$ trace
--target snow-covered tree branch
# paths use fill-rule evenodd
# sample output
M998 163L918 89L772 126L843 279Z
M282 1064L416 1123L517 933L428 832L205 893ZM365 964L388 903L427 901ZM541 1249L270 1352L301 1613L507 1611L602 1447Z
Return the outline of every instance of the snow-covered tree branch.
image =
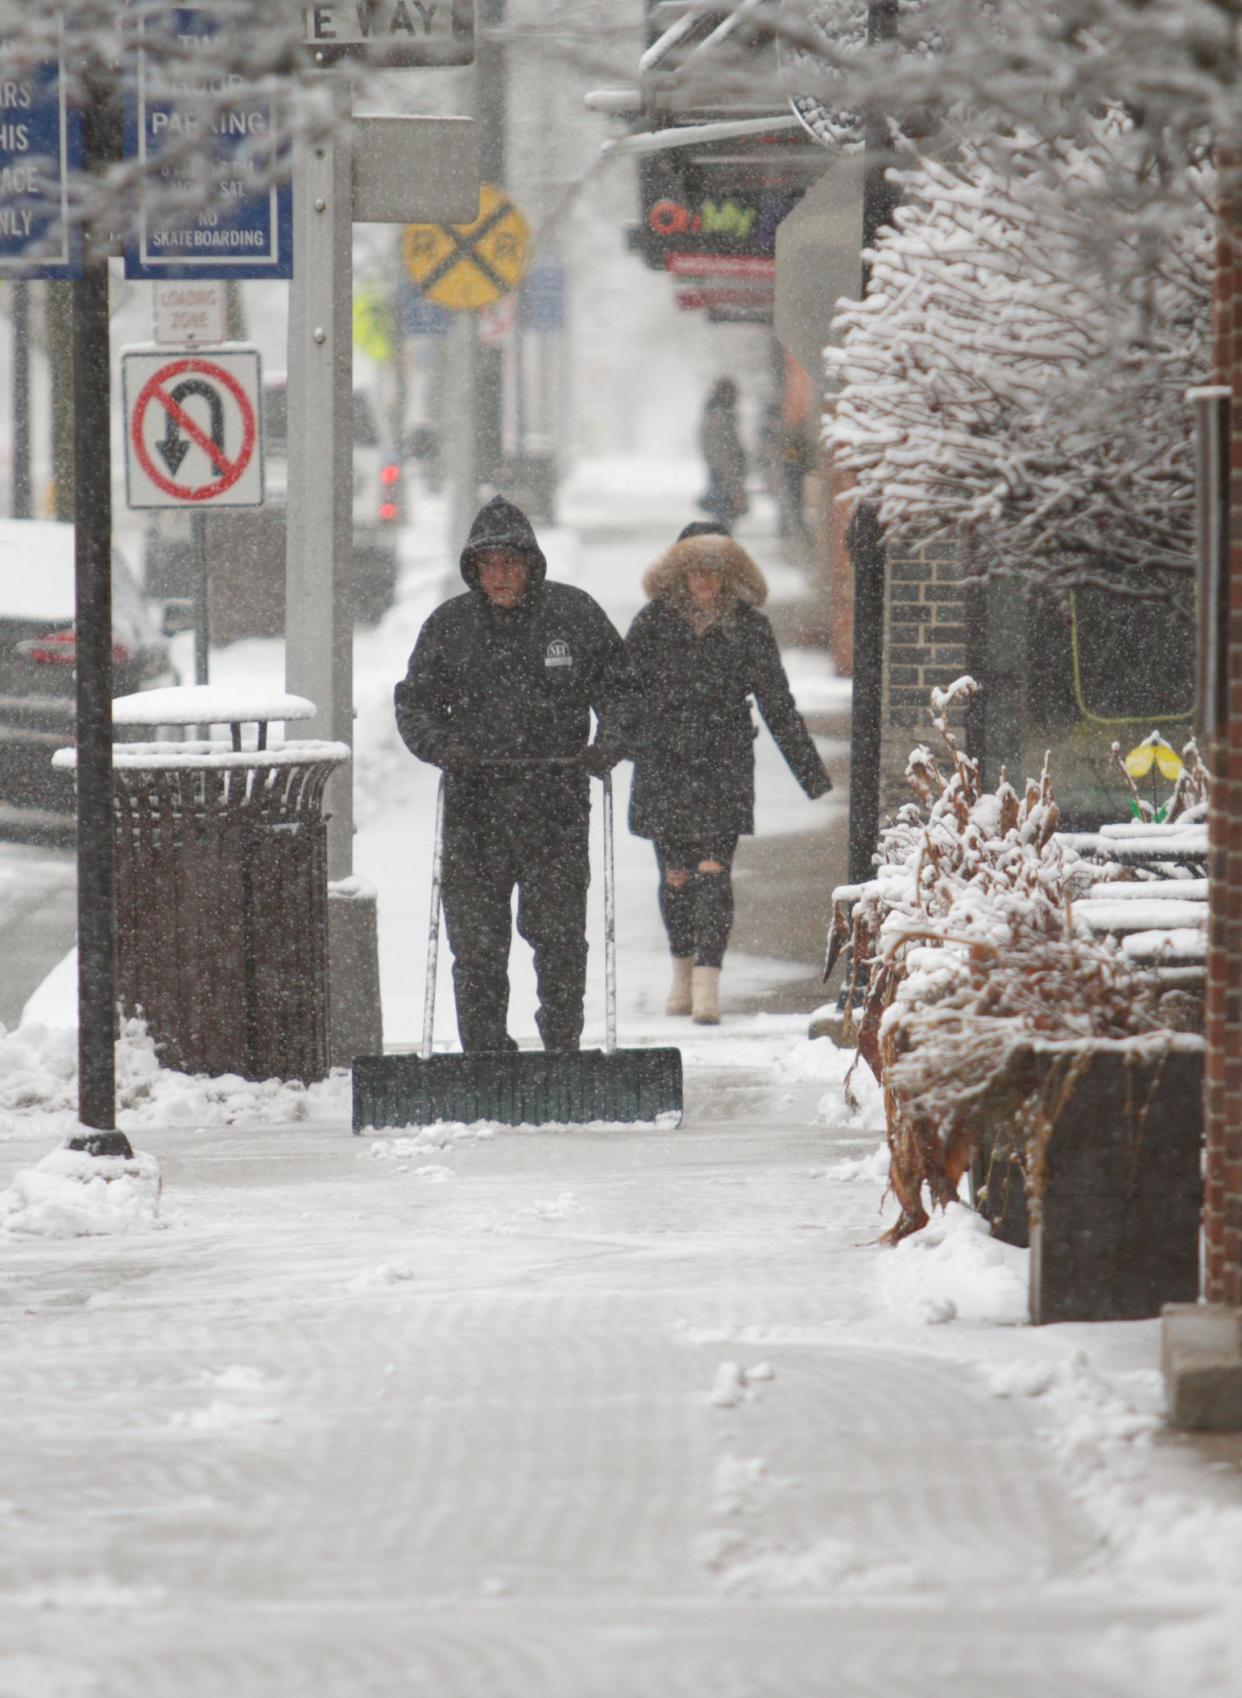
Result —
M1193 490L1186 388L1207 375L1212 234L1210 173L1201 168L1186 179L1195 192L1172 236L1145 204L1145 184L1131 177L1125 200L1117 200L1129 127L1117 119L1098 126L1089 146L1058 147L1020 134L962 150L956 160L921 160L899 173L905 203L875 248L868 299L844 306L836 322L842 345L827 355L838 390L827 430L839 463L853 469L891 536L912 540L969 538L978 569L1027 575L1060 590L1091 582L1143 596L1177 599L1192 574Z

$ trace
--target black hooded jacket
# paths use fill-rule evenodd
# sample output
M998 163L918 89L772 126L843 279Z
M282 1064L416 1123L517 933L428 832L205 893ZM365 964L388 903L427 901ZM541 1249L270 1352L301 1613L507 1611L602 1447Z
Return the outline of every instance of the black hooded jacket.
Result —
M546 561L528 519L516 506L497 495L478 513L461 557L461 573L469 589L433 611L421 630L404 679L395 688L396 722L405 744L421 760L440 765L448 748L462 749L473 763L579 756L589 743L591 708L599 718L598 744L614 760L625 752L629 671L621 638L598 604L585 591L546 580ZM494 547L515 550L529 562L530 575L523 599L515 609L496 608L478 584L478 554ZM464 781L474 787L484 780L482 771ZM450 796L463 785L451 779ZM493 780L504 768L492 768Z

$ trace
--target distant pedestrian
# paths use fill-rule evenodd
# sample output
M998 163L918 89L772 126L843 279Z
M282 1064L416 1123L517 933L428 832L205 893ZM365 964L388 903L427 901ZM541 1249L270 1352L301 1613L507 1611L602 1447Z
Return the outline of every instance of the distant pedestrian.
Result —
M632 624L625 640L640 708L633 748L635 766L630 808L630 831L653 841L659 873L659 903L673 959L673 981L666 1012L691 1015L700 1024L719 1023L719 976L733 921L732 862L739 837L754 832L753 699L801 788L812 799L832 789L831 782L792 696L769 620L759 611L768 594L765 579L753 559L716 524L696 523L649 569L642 584L649 599Z
M622 640L598 604L579 588L546 582L546 560L525 513L498 495L478 513L460 560L467 591L442 605L425 622L395 697L397 728L411 752L445 772L443 907L453 957L458 1029L464 1051L511 1050L519 1047L507 1031L512 894L518 889L517 930L533 949L539 1001L537 1023L545 1050L577 1050L582 1027L587 955L586 928L590 807L588 773L602 776L622 757L628 673ZM596 740L590 741L592 708L597 718Z
M723 376L714 384L705 401L700 424L699 441L707 472L708 484L698 504L716 522L728 529L747 512L749 504L746 490L747 458L740 433L737 409L739 393L736 381Z

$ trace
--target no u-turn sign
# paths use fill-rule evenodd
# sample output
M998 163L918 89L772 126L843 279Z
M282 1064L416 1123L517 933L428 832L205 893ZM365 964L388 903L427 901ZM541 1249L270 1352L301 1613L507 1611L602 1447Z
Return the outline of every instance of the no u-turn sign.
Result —
M127 500L132 508L188 507L192 509L260 506L264 498L260 397L261 369L257 349L198 352L192 355L131 351L122 356L126 436Z

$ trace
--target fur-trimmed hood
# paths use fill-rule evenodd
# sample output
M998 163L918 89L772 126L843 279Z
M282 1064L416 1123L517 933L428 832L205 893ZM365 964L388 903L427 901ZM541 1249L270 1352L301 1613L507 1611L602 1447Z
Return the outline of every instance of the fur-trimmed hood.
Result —
M665 602L679 611L687 610L690 604L686 584L687 573L696 566L718 567L723 573L721 616L726 618L739 604L760 609L768 598L766 580L751 556L733 538L719 534L703 534L677 541L650 566L643 578L643 590L650 599Z

